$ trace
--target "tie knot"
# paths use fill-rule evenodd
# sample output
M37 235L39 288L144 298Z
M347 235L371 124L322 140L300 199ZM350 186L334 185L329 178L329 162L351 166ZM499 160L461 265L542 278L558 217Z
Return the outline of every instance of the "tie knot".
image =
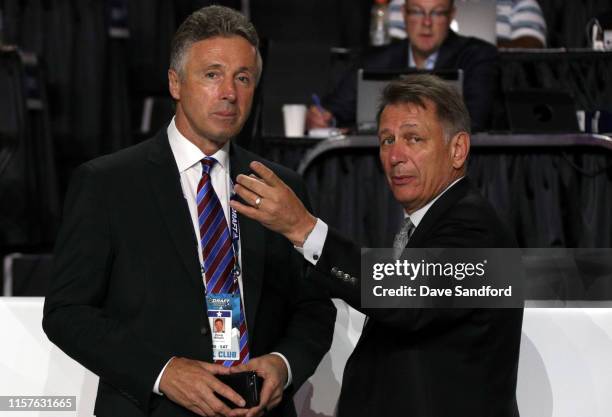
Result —
M414 226L410 218L411 217L406 217L403 224L402 229L409 231L414 227Z
M217 161L214 158L210 157L206 157L201 160L201 161L203 172L202 170L203 175L205 174L209 174L211 169Z

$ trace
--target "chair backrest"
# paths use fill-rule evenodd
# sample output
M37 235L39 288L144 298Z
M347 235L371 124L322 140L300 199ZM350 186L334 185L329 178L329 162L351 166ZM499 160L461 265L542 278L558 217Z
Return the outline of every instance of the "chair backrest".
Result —
M4 278L2 295L9 296L45 297L47 289L51 280L52 268L52 254L27 254L13 253L5 256L3 264L3 278Z

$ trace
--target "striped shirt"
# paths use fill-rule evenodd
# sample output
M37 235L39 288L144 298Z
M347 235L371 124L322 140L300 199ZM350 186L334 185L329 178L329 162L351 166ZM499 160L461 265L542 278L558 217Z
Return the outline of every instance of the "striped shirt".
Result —
M497 9L496 30L498 40L513 40L522 37L530 37L538 39L545 47L546 43L546 24L540 6L536 0L497 0Z

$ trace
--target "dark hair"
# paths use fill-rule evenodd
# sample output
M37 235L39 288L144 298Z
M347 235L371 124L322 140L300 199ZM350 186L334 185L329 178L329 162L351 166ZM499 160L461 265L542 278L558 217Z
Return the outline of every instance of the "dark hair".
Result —
M241 36L254 46L257 52L258 79L261 74L262 62L261 56L259 52L259 39L254 26L244 15L237 11L227 7L214 5L202 8L194 12L180 25L173 38L171 43L170 62L170 68L174 70L180 75L182 74L186 53L193 44L199 41L214 37L220 37Z
M442 124L445 135L447 141L460 131L470 133L470 117L461 95L453 85L434 75L428 74L410 74L399 80L390 82L383 90L377 115L377 122L380 123L380 117L386 106L402 103L410 103L425 108L425 100L429 100L434 104L437 117Z

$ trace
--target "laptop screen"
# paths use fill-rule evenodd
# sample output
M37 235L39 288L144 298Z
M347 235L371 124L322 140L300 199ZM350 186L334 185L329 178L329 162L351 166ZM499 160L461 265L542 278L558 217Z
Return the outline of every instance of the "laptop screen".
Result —
M463 78L463 70L436 70L432 71L412 69L377 71L367 71L359 68L357 80L357 110L356 114L357 130L360 133L373 133L377 131L376 118L381 94L383 89L390 81L398 79L406 75L424 73L433 74L442 78L455 86L461 94L462 90Z
M472 36L496 45L496 27L497 11L496 0L454 0L456 11L455 18L451 24L451 28L463 36Z

